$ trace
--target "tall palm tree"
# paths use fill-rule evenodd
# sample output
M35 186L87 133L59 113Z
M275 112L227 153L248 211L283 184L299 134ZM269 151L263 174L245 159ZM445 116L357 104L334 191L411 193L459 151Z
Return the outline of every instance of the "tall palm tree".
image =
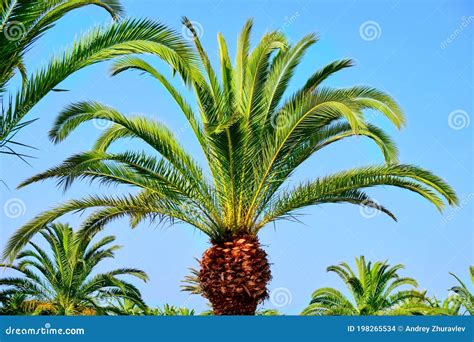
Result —
M204 295L211 303L216 314L254 314L258 304L267 297L267 284L271 277L267 257L258 240L258 233L272 222L283 219L294 219L298 211L308 206L329 203L349 203L373 207L396 219L391 212L370 198L362 189L383 185L389 185L413 191L434 204L440 210L444 208L443 196L451 206L458 202L454 191L443 180L420 167L398 163L396 145L380 128L366 121L363 114L364 109L377 109L399 128L406 122L399 107L388 94L370 87L357 86L339 89L322 87L321 83L332 74L353 64L350 60L336 61L313 73L305 84L293 94L285 94L295 69L306 51L318 40L314 34L308 35L292 46L281 32L266 33L254 49L250 49L251 19L246 23L238 40L235 64L231 63L225 39L218 34L220 79L212 66L190 21L185 18L184 23L193 34L197 60L176 71L190 81L197 103L197 109L191 105L167 77L143 59L128 56L116 61L113 66L114 75L129 69L138 70L157 79L171 95L186 118L202 150L207 170L203 170L164 124L146 117L127 117L116 110L96 102L82 102L70 105L58 117L49 135L55 143L62 141L78 126L93 119L107 119L114 124L100 136L92 150L72 156L62 164L25 181L20 186L55 177L66 189L77 179L96 180L104 184L124 184L140 190L129 195L93 196L67 202L39 215L16 232L4 252L4 257L12 258L31 236L47 223L67 213L98 208L84 223L82 231L97 231L116 218L130 216L132 228L145 219L187 223L209 236L212 246L204 253L200 262L199 281ZM318 151L336 142L356 135L370 138L377 144L385 158L386 164L353 169L319 178L290 187L288 181L299 166ZM140 151L111 152L109 148L115 141L136 138L155 150L156 155Z
M326 271L336 273L344 282L347 286L352 299L351 300L338 290L333 288L322 288L315 291L312 295L312 299L309 306L303 311L302 315L384 315L391 314L395 309L397 314L405 314L410 313L411 308L405 305L407 300L418 299L424 299L424 294L416 291L414 289L398 291L399 287L403 286L418 287L417 282L411 278L398 276L398 271L404 267L400 264L391 267L385 262L377 262L373 264L366 261L362 255L360 258L356 258L356 263L357 275L348 264L344 262L336 266L329 266Z
M462 280L452 273L450 273L460 284L451 288L451 289L456 295L456 297L459 302L470 315L474 315L474 295L469 289L464 282L460 281ZM469 269L471 282L474 286L474 266L470 266Z
M190 57L187 53L187 49L180 36L160 24L145 20L126 20L118 22L123 10L119 0L0 0L0 101L2 106L0 120L0 153L26 157L24 153L17 152L15 147L28 146L16 140L15 136L17 132L35 120L23 120L38 102L51 91L58 90L57 85L74 72L92 64L121 55L132 53L140 53L144 50L153 51L173 64L185 63ZM68 12L88 5L94 5L105 9L117 22L104 28L96 28L76 41L73 47L53 57L47 65L32 75L28 73L24 61L25 54L42 35ZM7 93L7 84L18 72L23 80L21 88L15 93Z
M2 301L4 313L9 313L13 303L19 303L13 307L25 313L67 315L104 314L106 301L119 298L128 300L141 307L145 307L139 291L134 285L120 278L122 276L131 276L145 281L149 278L143 271L131 268L122 268L103 273L93 274L96 268L105 258L113 258L116 250L121 247L117 245L109 245L116 239L112 236L107 236L91 245L91 241L95 234L79 234L73 231L70 226L61 224L51 224L44 228L40 233L48 244L50 251L45 250L32 241L28 242L31 248L22 250L17 256L15 265L0 265L19 272L22 277L9 277L0 279L0 286L5 287L0 292L0 298L7 299Z

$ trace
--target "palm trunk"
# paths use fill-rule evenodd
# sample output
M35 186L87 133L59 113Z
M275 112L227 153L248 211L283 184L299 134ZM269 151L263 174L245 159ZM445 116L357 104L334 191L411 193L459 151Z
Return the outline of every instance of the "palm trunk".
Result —
M271 277L270 269L266 252L261 248L257 237L247 235L234 238L230 241L214 245L204 252L200 265L199 279L204 296L210 301L215 315L254 315L258 304L268 297L267 285Z

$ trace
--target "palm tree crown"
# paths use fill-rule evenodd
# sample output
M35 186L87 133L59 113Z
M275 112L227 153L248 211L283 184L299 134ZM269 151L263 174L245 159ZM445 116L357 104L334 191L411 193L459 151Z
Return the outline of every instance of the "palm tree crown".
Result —
M417 193L432 203L440 210L444 207L443 197L451 206L459 201L451 187L440 178L420 167L398 163L396 146L384 131L366 120L364 111L370 109L380 112L399 128L406 123L401 109L389 95L374 88L363 86L335 89L322 86L323 81L331 75L353 65L351 60L336 61L313 73L302 87L293 94L287 94L288 85L303 55L318 40L314 34L307 35L295 44L290 44L282 33L277 31L265 34L254 49L250 48L251 19L246 23L238 39L235 63L231 62L225 39L218 34L220 77L213 67L190 21L185 18L184 23L194 36L194 54L178 39L176 43L184 54L167 55L146 45L143 50L159 56L194 91L196 106L191 105L167 77L143 59L127 56L115 61L112 68L113 75L131 69L146 73L161 83L175 101L187 120L201 148L206 165L204 170L181 144L172 131L159 121L144 117L129 117L112 108L96 102L81 102L70 105L58 116L49 136L57 143L62 141L81 124L96 119L105 119L114 123L97 140L92 150L74 155L61 164L23 182L20 186L51 178L67 189L76 179L96 180L104 184L128 185L140 190L129 195L93 196L67 202L39 215L18 230L9 241L3 257L13 258L36 231L65 214L92 208L97 208L83 223L83 231L94 233L116 218L129 216L132 228L145 219L185 222L209 236L213 247L203 254L199 278L204 294L211 302L216 313L253 314L258 303L267 296L266 285L271 277L266 254L260 247L257 234L265 226L280 219L291 219L304 207L329 203L349 203L376 208L395 219L391 212L371 199L364 189L382 185L400 187ZM387 163L344 171L290 187L288 181L299 166L319 150L343 139L356 135L370 138L380 149ZM130 138L137 139L155 150L156 155L134 150L112 153L110 147L114 142Z
M104 304L107 300L126 299L141 307L145 307L138 289L130 283L118 277L123 276L132 276L145 281L149 278L142 270L130 268L121 268L105 273L93 275L94 268L106 258L113 258L115 252L120 246L110 245L114 240L114 236L106 236L91 246L91 241L94 235L80 235L72 230L71 226L60 224L51 224L40 232L52 252L46 251L34 242L28 242L32 249L24 249L17 256L15 265L0 265L19 272L23 277L12 277L0 279L0 285L6 287L0 293L4 307L2 311L9 312L9 307L20 299L22 311L31 313L44 314L74 315L104 313L105 309Z
M417 287L417 283L414 279L406 277L399 277L397 272L404 267L400 264L390 267L386 262L367 263L364 257L356 258L356 263L357 275L347 263L341 263L337 266L329 266L326 271L336 273L346 284L353 299L352 301L339 291L333 288L322 288L315 291L312 295L312 299L309 306L303 312L304 315L380 315L389 314L395 310L399 312L403 310L403 314L407 314L412 308L404 305L407 300L424 300L424 294L413 290L406 290L398 291L398 288L405 285Z
M295 94L283 97L295 69L305 52L318 39L312 33L290 46L282 32L267 33L251 52L249 43L252 21L248 21L239 38L234 66L230 61L225 40L218 35L221 76L220 81L195 33L194 41L200 62L197 68L193 59L178 72L192 85L199 108L196 112L167 78L145 61L135 57L125 57L113 64L114 75L129 69L141 70L160 81L175 100L189 122L203 151L211 176L210 180L195 160L184 148L169 129L160 122L144 117L127 117L116 110L96 102L82 102L71 105L60 114L50 134L53 141L61 142L80 124L97 118L111 120L115 124L98 139L92 150L72 156L62 164L23 182L21 186L49 178L57 178L66 188L77 178L87 178L109 184L126 184L142 189L138 194L127 196L97 196L71 201L39 216L23 227L10 241L6 255L18 250L36 230L65 213L92 207L104 207L85 220L84 227L100 229L107 222L121 216L130 216L133 227L145 218L176 220L186 222L208 235L214 243L236 235L255 234L268 223L284 218L291 218L295 212L307 206L342 202L375 207L394 218L392 213L372 200L362 189L380 185L390 185L407 189L420 194L440 209L444 207L442 196L451 204L458 203L454 191L442 180L428 171L412 165L398 164L396 145L382 130L364 119L363 111L368 108L380 111L398 127L402 127L405 120L399 107L389 95L373 88L360 86L338 89L322 87L321 83L332 74L353 64L350 60L336 61L315 72ZM386 165L371 166L344 171L289 188L285 184L297 167L319 150L333 143L354 135L367 136L379 146L386 160ZM155 149L158 157L141 151L109 152L111 143L124 138L136 138ZM194 34L192 24L185 19L185 23Z

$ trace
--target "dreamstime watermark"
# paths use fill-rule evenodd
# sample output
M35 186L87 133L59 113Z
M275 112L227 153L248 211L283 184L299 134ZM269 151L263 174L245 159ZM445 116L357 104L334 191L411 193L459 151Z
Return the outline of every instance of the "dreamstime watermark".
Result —
M105 130L109 128L113 125L113 122L106 118L111 116L111 113L107 110L105 109L98 111L95 115L99 117L93 119L92 122L94 127L99 130Z
M34 328L18 328L10 326L5 329L5 334L8 335L85 335L85 328L52 328L50 323L45 323L44 327Z
M443 50L447 48L451 43L455 41L458 36L460 36L471 23L473 20L474 22L474 16L470 15L472 16L467 17L463 16L461 19L461 22L457 28L452 31L450 35L443 41L440 44L440 48Z
M359 33L361 38L366 41L373 41L380 38L381 34L382 34L382 30L378 22L371 20L367 21L366 21L360 25L359 29Z
M284 110L280 110L280 111L273 113L270 118L270 122L273 128L278 129L276 130L281 129L287 127L291 124L292 120L291 114L288 112Z
M297 11L290 16L286 16L285 15L283 24L277 29L277 32L281 33L285 33L288 29L297 19L300 15L298 11Z
M93 124L96 129L101 130L105 130L111 127L113 123L111 121L104 119L93 119Z
M204 29L201 23L197 21L190 21L191 25L192 25L197 37L202 38L204 34ZM190 29L184 25L183 24L182 31L182 35L185 39L189 40L193 40L194 36Z
M22 216L26 213L26 206L23 200L22 200L18 198L12 198L5 202L3 209L4 209L4 214L8 217L14 219L18 218Z
M25 32L26 34L26 29L23 23L18 21L13 21L6 23L2 31L6 39L10 41L17 41L24 37Z
M470 119L469 115L466 111L461 109L459 109L452 111L448 116L448 124L452 129L456 130L460 130L466 128L470 125Z
M360 214L365 218L369 218L367 219L373 218L380 214L380 209L381 207L376 200L373 200L369 201L364 201L362 202L360 207L359 208Z
M270 294L270 301L275 307L280 308L284 307L291 304L292 302L292 295L291 291L287 288L283 287L279 287L274 289L273 289Z
M451 207L449 213L443 217L443 218L440 225L444 227L457 216L457 214L465 208L474 198L474 193L471 193L467 194L463 194L460 198L459 205L455 207Z

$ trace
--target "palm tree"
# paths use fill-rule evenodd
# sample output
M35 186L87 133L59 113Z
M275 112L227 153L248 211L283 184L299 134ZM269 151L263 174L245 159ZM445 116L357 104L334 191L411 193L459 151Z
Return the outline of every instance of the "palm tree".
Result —
M135 301L124 298L112 298L109 300L109 304L106 308L107 315L119 315L136 316L145 315L148 309L148 308L137 304Z
M451 288L451 289L456 295L456 297L459 302L470 315L474 315L474 295L468 288L465 283L460 280L457 276L452 273L450 273L460 284ZM470 266L469 268L471 283L474 284L474 266Z
M458 298L450 295L451 296L446 297L443 301L435 299L430 299L429 302L434 309L434 315L441 315L456 316L460 314L461 304Z
M265 309L263 308L256 311L255 315L260 316L279 316L283 315L279 310L275 309Z
M208 236L212 246L204 253L200 262L199 281L204 295L211 303L216 314L254 314L258 304L267 297L267 284L272 276L265 251L260 246L258 235L261 229L278 220L295 218L298 211L308 206L330 203L351 203L375 208L396 219L391 212L370 198L362 189L384 185L389 185L413 191L434 204L440 210L444 208L443 196L451 206L458 202L455 192L443 180L423 168L398 163L396 145L382 130L364 119L363 110L377 109L398 127L403 126L405 120L399 107L389 95L373 88L360 86L338 89L322 87L321 83L332 74L353 64L350 60L336 61L315 72L296 93L284 96L291 78L304 53L318 39L311 33L292 46L281 32L267 32L254 49L250 49L251 20L246 23L238 40L235 64L231 63L225 39L218 34L220 79L212 66L191 23L185 18L184 23L193 34L197 59L177 72L192 85L197 104L196 110L165 76L143 59L127 56L115 61L112 72L116 74L129 69L138 70L158 80L170 94L186 118L202 150L207 170L203 170L164 124L146 117L128 117L114 109L96 102L82 102L70 105L58 117L49 135L56 144L63 140L78 126L93 119L107 119L114 124L100 136L92 150L72 156L62 164L23 182L19 187L48 178L57 178L66 189L77 179L96 180L104 184L125 184L140 190L128 196L93 196L67 202L39 215L16 232L4 252L4 257L11 259L33 234L46 224L68 213L98 208L84 223L82 231L97 231L116 218L130 216L132 228L145 219L187 223ZM336 142L356 135L371 138L382 151L387 164L351 169L290 187L288 181L299 166L318 151ZM157 155L140 151L110 152L109 148L114 142L134 137L156 151Z
M0 298L0 315L23 315L31 313L31 307L30 303L34 305L33 301L28 301L27 295L14 290L9 293L6 291L2 291L2 294Z
M113 258L116 250L121 247L117 245L109 245L116 239L112 236L107 236L91 245L91 241L95 234L79 234L73 231L70 226L61 224L51 224L40 232L50 248L50 253L43 249L37 244L30 241L31 249L24 249L16 256L16 265L0 265L14 270L20 273L22 277L9 277L0 279L0 286L5 287L0 293L0 298L6 298L2 301L3 313L10 313L12 307L24 313L64 315L76 315L99 314L105 312L104 303L108 300L120 298L128 300L141 307L145 306L138 289L132 284L119 278L123 276L131 276L145 281L149 278L143 271L131 268L122 268L113 270L106 273L93 274L96 267L106 258Z
M180 63L185 63L190 57L187 53L187 49L180 36L162 25L148 20L118 20L123 13L119 0L0 0L0 102L2 106L0 120L0 153L14 155L23 159L26 154L15 151L14 147L31 147L16 140L15 136L19 130L32 123L35 119L23 120L38 102L51 91L62 91L56 86L73 73L87 66L122 55L132 53L140 53L145 50L154 52L178 67ZM24 61L24 55L42 35L68 12L88 5L99 6L108 12L116 22L104 28L96 28L76 41L73 47L53 57L47 65L32 75L28 74ZM7 85L17 72L21 75L23 82L20 90L15 93L7 94Z
M417 283L414 279L406 277L399 277L397 272L404 267L400 264L391 267L385 262L367 263L364 257L356 258L357 275L345 261L337 266L329 266L326 271L336 273L344 282L348 287L352 300L336 289L332 288L321 288L315 291L312 295L312 299L309 306L303 311L302 315L374 315L403 314L407 314L411 313L411 307L405 305L407 301L415 299L424 300L425 295L412 289L398 291L398 288L405 285L417 287Z
M162 316L193 316L196 314L195 313L194 309L191 309L183 307L177 307L172 305L166 304L162 307L164 308L159 308L149 309L146 313L147 315Z
M431 298L426 295L426 291L422 291L416 296L407 299L398 305L387 314L393 315L432 315L455 316L459 314L460 306L460 302L456 297L451 295L447 297L442 301L434 297Z

